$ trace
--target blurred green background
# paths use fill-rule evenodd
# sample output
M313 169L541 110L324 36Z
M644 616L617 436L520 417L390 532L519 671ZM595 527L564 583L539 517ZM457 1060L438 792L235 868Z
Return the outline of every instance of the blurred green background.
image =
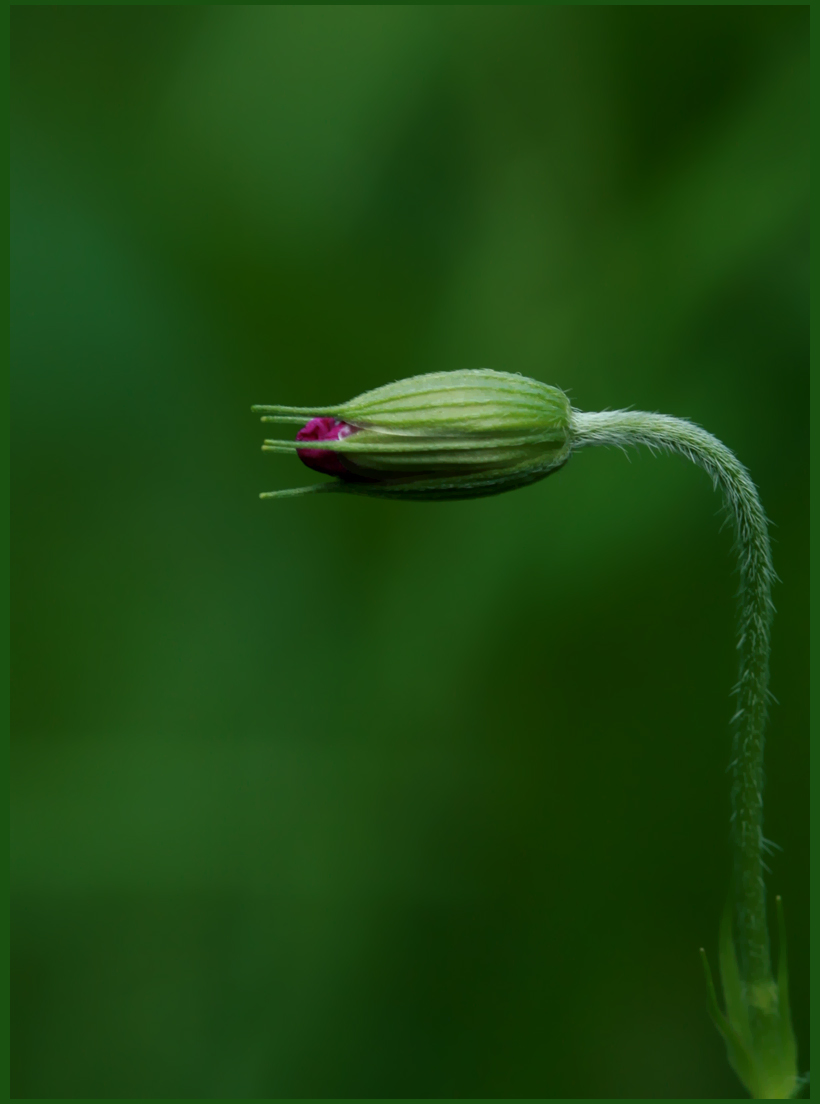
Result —
M407 504L341 497L260 503L257 492L320 480L295 459L265 456L251 403L330 404L408 374L479 366L519 372L565 388L583 410L630 406L692 418L722 438L750 468L772 522L777 573L765 834L780 845L768 884L786 903L801 1068L808 1064L808 631L808 8L130 7L12 8L13 717L14 1091L16 1097L742 1097L707 1014L698 946L713 955L728 875L728 764L737 580L729 531L707 477L678 459L588 449L550 480L502 497L451 504Z

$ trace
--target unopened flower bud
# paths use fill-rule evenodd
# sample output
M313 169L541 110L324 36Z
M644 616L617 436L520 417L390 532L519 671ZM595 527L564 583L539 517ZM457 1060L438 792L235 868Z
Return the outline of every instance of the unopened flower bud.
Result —
M381 387L337 406L318 409L259 405L252 409L264 413L263 421L308 422L297 434L297 441L267 440L262 447L267 451L297 452L308 466L339 477L339 482L287 492L272 492L263 498L312 490L343 490L380 496L423 499L472 497L497 493L537 481L567 462L570 451L570 402L562 390L518 375L487 370L426 374ZM304 440L311 440L311 449L299 448Z

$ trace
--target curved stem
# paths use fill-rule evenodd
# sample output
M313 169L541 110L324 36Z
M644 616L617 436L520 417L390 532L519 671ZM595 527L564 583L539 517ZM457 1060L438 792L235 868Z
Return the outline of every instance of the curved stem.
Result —
M652 450L676 451L705 470L722 491L735 523L741 584L739 631L740 671L736 689L738 704L734 719L732 806L732 836L734 849L735 923L741 969L749 1005L764 1008L769 1000L772 980L765 902L762 821L763 754L769 678L770 627L772 615L771 586L775 576L772 565L767 521L755 486L743 464L716 437L686 420L650 413L623 411L592 413L572 411L572 449L593 445L645 445Z

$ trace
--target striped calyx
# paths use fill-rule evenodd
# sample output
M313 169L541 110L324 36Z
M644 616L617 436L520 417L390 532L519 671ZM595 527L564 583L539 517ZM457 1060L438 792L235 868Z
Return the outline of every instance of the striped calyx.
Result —
M341 481L290 492L273 492L265 497L319 490L342 490L385 497L426 499L471 497L496 493L539 480L564 463L570 452L570 403L562 390L515 374L484 370L432 373L385 385L337 406L316 409L261 405L252 409L263 413L263 420L303 423L297 441L266 440L263 449L280 452L299 450L302 441L310 439L311 466L339 475ZM322 450L341 466L315 463Z

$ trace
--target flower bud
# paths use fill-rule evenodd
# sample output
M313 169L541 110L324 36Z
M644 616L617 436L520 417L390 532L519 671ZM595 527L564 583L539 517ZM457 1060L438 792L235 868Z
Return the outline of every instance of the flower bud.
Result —
M484 370L426 374L377 388L341 405L319 409L256 405L253 409L264 413L263 421L308 422L297 434L297 441L265 440L263 450L281 452L296 451L308 466L338 476L340 482L263 495L269 497L319 490L341 490L384 497L424 499L462 498L493 494L537 481L564 464L570 453L570 403L562 390L515 374ZM298 448L303 440L311 440L311 449Z

